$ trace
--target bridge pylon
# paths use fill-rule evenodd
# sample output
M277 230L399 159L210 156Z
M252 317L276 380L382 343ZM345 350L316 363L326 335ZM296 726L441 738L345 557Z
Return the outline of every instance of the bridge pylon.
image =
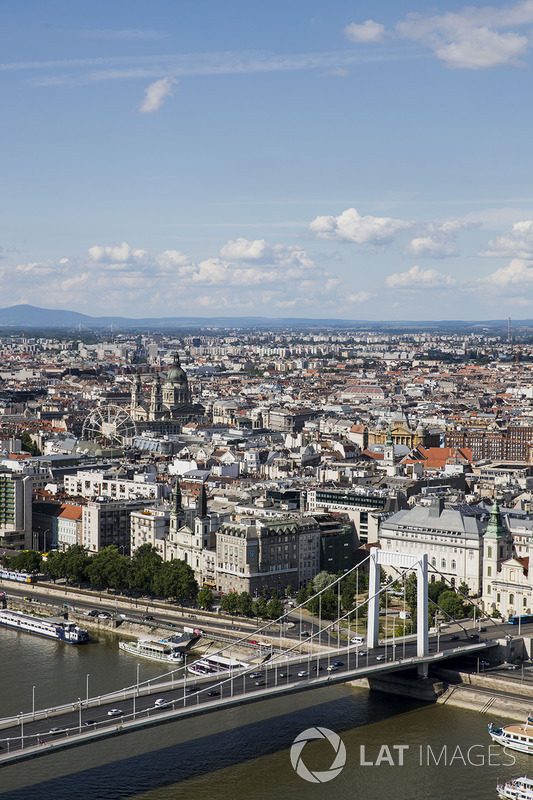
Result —
M367 642L369 648L376 648L379 643L379 605L380 593L385 590L380 588L380 566L393 566L401 572L416 570L417 576L417 656L424 657L428 655L429 651L428 606L428 558L426 553L420 554L407 554L372 548L370 554L368 617Z

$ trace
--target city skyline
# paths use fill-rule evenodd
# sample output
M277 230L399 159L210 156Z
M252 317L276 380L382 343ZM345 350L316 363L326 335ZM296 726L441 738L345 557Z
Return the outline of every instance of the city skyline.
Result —
M35 2L4 5L5 48L0 68L4 106L4 209L0 253L0 289L3 307L20 304L70 309L95 316L251 316L398 320L527 318L532 316L533 236L528 94L533 36L533 1L479 5L451 2L434 7L422 2L337 3L330 9L313 0L253 7L239 0L224 5L209 1L184 7L162 0L150 5L96 2L83 9L53 0L44 7Z

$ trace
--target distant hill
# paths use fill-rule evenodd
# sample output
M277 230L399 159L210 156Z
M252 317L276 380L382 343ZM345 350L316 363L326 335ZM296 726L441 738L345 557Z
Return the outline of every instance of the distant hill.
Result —
M482 328L507 328L508 320L470 321L453 320L433 321L376 321L335 319L244 317L188 317L132 318L114 316L104 317L94 317L74 311L55 309L47 309L24 304L0 308L0 328L32 328L73 329L81 326L86 329L102 329L113 325L116 330L156 330L186 328L243 328L258 327L265 328L347 327L383 329L462 329L479 332ZM533 320L513 320L513 331L520 327L533 327Z

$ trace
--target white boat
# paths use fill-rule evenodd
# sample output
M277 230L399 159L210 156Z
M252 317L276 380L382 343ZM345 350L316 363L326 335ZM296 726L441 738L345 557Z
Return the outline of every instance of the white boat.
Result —
M520 777L508 782L503 785L498 785L497 790L500 798L507 800L533 800L533 779L525 777Z
M183 645L164 639L140 639L135 642L129 642L119 641L119 648L124 651L139 657L145 658L156 661L178 664L183 661Z
M524 724L514 723L501 727L496 726L492 722L488 726L488 733L494 741L509 749L525 753L533 754L533 718L529 714Z
M12 628L17 630L36 634L48 638L62 641L74 644L82 644L91 640L88 631L80 628L77 624L60 619L44 618L18 612L6 610L0 610L0 625Z
M231 668L248 668L250 664L230 658L215 654L215 655L204 657L190 664L187 668L193 675L208 675L215 674L229 670Z

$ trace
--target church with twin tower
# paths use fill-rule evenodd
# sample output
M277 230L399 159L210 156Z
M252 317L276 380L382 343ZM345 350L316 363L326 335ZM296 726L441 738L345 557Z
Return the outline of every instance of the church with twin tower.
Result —
M158 373L149 385L149 395L145 392L139 371L135 376L131 389L130 414L138 430L148 430L160 433L179 433L182 425L195 419L203 417L205 410L203 406L193 402L188 383L188 378L180 363L179 354L175 352L173 363L163 382Z

